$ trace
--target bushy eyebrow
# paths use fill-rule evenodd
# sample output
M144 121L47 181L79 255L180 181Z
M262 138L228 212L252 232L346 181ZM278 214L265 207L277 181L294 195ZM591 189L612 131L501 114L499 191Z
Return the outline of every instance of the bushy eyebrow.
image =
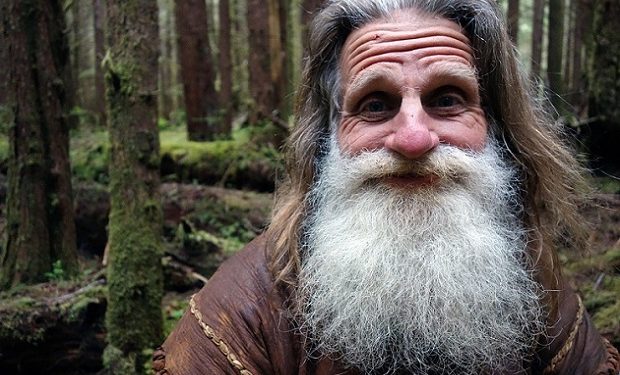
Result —
M347 85L345 85L346 89L342 91L343 99L343 104L345 108L354 103L366 94L367 87L377 87L381 90L388 90L393 88L396 84L398 77L390 70L380 69L382 70L370 69L362 72L353 78L351 82Z
M461 63L455 63L443 62L440 64L430 64L427 68L427 73L424 78L424 85L430 85L432 80L440 79L442 81L453 81L473 86L478 90L478 75L475 68Z

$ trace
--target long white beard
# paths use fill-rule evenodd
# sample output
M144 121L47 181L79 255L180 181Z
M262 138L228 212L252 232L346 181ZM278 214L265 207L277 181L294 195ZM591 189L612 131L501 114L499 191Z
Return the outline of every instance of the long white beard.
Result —
M441 146L422 162L403 161L384 151L369 152L352 158L341 156L337 146L333 145L323 164L319 180L311 193L313 212L305 223L305 237L298 293L302 303L300 323L317 355L329 355L365 373L457 373L462 374L499 373L521 369L542 326L543 318L539 303L540 289L526 269L525 234L516 216L516 193L512 187L513 172L502 161L493 146L487 146L484 152L476 154L447 146ZM425 174L432 171L439 178L434 184L410 189L395 188L381 182L382 176L406 173Z

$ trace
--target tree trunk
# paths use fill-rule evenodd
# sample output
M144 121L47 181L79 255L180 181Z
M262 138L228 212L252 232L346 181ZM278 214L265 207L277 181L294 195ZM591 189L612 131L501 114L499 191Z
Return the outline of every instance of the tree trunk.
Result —
M178 41L179 41L176 24L176 20L174 0L168 0L170 8L168 23L169 27L169 37L170 45L169 58L171 62L171 78L172 82L171 84L172 112L177 113L181 107L184 107L184 101L183 84L181 76L181 72L179 58L179 46Z
M279 49L276 56L280 61L281 70L278 79L277 83L279 87L277 95L277 99L279 103L278 110L280 119L286 122L291 114L292 108L292 93L288 78L289 76L288 56L289 52L287 42L289 37L290 31L287 26L289 12L290 0L277 0L274 2L278 8L278 24L274 25L279 29Z
M101 125L106 125L105 95L105 89L103 73L101 65L105 52L105 47L104 43L105 35L104 29L105 21L105 9L103 0L93 0L92 4L93 8L94 20L94 74L95 84L94 88L95 92L95 108L98 119Z
M508 8L507 12L508 26L508 31L511 39L516 46L518 43L519 21L520 14L519 5L519 0L508 0Z
M170 26L170 15L173 10L173 4L168 0L158 0L159 16L160 54L159 65L158 94L158 116L170 121L170 115L172 111L172 99L171 95L172 85L172 62L170 58L171 49Z
M543 45L544 12L545 8L545 0L534 0L533 3L532 31L531 60L531 65L530 74L533 79L539 79L541 75L541 69Z
M289 103L290 107L288 113L291 117L294 107L295 93L300 83L301 68L302 62L302 49L303 51L302 41L301 4L301 0L292 0L288 5L287 23L286 27L287 31L287 45L286 43L287 54L286 59L288 90L290 97Z
M594 121L590 127L591 131L590 150L596 167L601 169L611 175L617 175L620 171L620 158L617 144L620 137L620 24L620 3L616 0L596 0L594 4L594 23L592 31L593 41L590 46L589 55L591 64L589 68L590 94L589 117Z
M578 118L581 119L587 117L588 97L588 90L587 73L585 69L587 64L586 57L586 45L585 40L590 36L592 20L592 0L576 0L574 43L574 51L572 51L573 66L572 75L573 88L572 89L573 93L571 103L574 108Z
M231 50L231 33L230 8L228 0L219 0L219 21L220 25L219 36L219 59L220 81L220 89L219 94L222 125L222 129L230 132L232 125L232 73Z
M214 70L208 36L208 21L205 0L180 0L175 2L176 25L178 36L178 45L179 59L184 90L188 135L190 140L199 141L211 140L224 132L216 120L218 102L214 84Z
M66 40L63 10L58 1L12 0L2 2L0 13L2 20L2 48L0 52L0 59L8 65L3 74L0 84L2 112L7 121L9 134L8 190L7 199L7 243L0 250L0 287L5 288L21 283L34 283L44 281L46 272L52 271L52 262L59 261L66 276L74 275L77 271L76 241L69 157L69 140L66 114L70 106L67 93L71 76L68 45Z
M162 341L162 323L161 300L163 292L161 257L162 216L159 192L159 142L156 122L157 84L158 44L157 3L152 0L107 0L108 15L106 32L109 50L105 65L110 142L110 185L109 254L107 275L109 296L106 323L109 345L106 349L105 356L113 374L134 373L149 358L143 358L142 353L144 349L153 347Z
M249 70L248 66L249 54L249 37L247 19L247 0L231 0L231 20L233 24L233 32L231 36L232 44L232 58L233 62L232 66L233 72L233 104L235 112L240 113L247 113L251 103L251 97L249 85Z
M549 24L548 47L548 53L547 76L548 76L551 101L559 116L562 117L567 116L569 112L564 98L565 92L565 86L562 71L563 65L564 26L564 0L549 0Z
M73 48L77 49L75 62L77 70L76 85L76 105L82 109L79 121L80 125L87 127L94 127L101 120L97 118L98 110L96 86L96 50L95 19L93 1L73 1L72 6L76 8L76 43Z
M263 0L248 0L247 13L247 22L249 33L249 60L250 93L254 104L250 114L250 123L254 124L264 119L269 118L272 111L276 108L274 98L274 88L272 84L272 60L270 54L272 50L270 43L270 30L269 26L270 16L270 7L265 4Z
M569 102L571 101L573 93L573 85L572 76L574 59L572 53L574 52L575 44L575 18L574 16L576 0L567 0L568 2L564 5L568 5L565 10L565 36L564 34L565 44L563 62L563 74L565 93L565 99Z

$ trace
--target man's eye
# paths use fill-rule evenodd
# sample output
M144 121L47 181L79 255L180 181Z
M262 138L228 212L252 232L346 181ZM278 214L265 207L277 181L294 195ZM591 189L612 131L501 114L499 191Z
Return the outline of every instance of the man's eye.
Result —
M361 110L373 113L384 112L387 108L386 104L382 101L378 100L373 100L366 102L362 109Z
M458 98L453 95L442 95L435 100L435 107L446 108L452 107L456 105L458 105L462 103L462 99Z
M433 109L440 111L454 111L464 107L467 103L467 99L460 89L453 88L449 87L443 89L427 98L426 102L426 106Z
M382 93L369 96L360 103L358 107L357 115L365 121L376 122L385 121L393 114L395 106L393 102L389 97Z

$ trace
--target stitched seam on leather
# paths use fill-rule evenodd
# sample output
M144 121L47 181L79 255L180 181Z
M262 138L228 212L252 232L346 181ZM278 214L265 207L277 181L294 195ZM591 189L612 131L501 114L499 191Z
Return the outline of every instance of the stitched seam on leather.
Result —
M232 365L235 369L239 371L240 375L253 375L239 360L237 356L232 352L226 342L218 336L212 328L203 321L201 312L196 307L195 294L190 297L190 311L197 320L199 325L204 333L216 346L219 350L227 359L230 365Z
M578 310L575 321L572 328L567 340L564 345L561 349L553 358L550 364L544 369L543 373L545 374L553 372L558 364L563 360L571 349L574 343L574 340L581 324L584 314L584 306L582 301L579 295L577 295L578 305Z

